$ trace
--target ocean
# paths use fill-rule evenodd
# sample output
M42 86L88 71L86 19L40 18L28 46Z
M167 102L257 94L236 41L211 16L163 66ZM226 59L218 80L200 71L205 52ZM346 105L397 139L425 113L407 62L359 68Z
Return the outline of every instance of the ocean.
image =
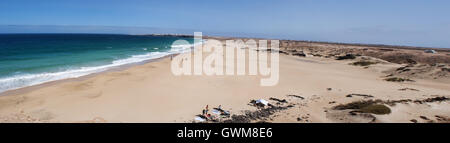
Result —
M116 67L140 62L182 52L189 51L190 47L194 45L194 38L167 36L133 35L94 34L93 34L0 34L0 93L5 91L39 84L52 81L70 78L74 78L90 74L104 71ZM175 40L186 40L190 44L178 45L172 45Z

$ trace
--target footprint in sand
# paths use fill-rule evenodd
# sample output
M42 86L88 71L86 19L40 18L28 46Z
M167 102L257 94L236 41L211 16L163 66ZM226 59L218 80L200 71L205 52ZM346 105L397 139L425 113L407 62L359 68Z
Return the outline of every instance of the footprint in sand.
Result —
M102 96L102 91L97 92L89 93L88 93L83 96L91 99L97 98L101 96Z

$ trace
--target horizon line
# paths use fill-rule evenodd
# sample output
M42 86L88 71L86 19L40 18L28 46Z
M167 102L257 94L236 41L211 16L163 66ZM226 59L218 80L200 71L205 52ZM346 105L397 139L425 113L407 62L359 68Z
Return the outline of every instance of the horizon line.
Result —
M138 26L118 26L96 25L33 25L11 24L0 24L0 35L11 34L93 34L116 35L137 35L135 36L144 35L151 35L184 36L192 36L195 34L186 34L197 32L202 30L185 29L175 28L154 27ZM309 40L293 38L270 37L258 36L255 35L259 34L263 33L240 33L246 35L253 35L251 36L242 36L236 35L230 36L225 33L236 33L234 32L209 32L206 29L207 33L214 33L212 34L208 34L203 36L216 37L228 38L257 39L269 39L284 40L304 42L319 43L337 44L348 45L360 45L381 47L385 46L392 47L400 47L419 48L450 49L450 47L424 46L419 46L403 44L397 44L375 43L353 42L327 41L317 40ZM182 31L178 33L173 31L171 32L145 32L141 33L125 32L114 32L110 31L98 32L85 32L81 31L75 32L64 32L76 29L65 29L61 31L57 32L6 32L2 31L1 27L12 27L10 26L23 27L54 27L52 28L61 27L74 27L83 28L94 27L101 28L95 30L125 30L123 31L132 30L168 30ZM118 29L100 29L102 28L120 28ZM83 29L86 30L94 30L92 29ZM268 35L267 33L262 35Z

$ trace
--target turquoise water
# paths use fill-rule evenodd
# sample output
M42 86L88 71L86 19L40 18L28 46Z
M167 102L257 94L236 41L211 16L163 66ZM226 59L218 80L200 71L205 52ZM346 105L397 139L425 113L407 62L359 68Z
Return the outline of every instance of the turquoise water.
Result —
M167 36L122 35L88 34L0 34L0 92L38 84L51 81L69 78L73 78L103 71L115 67L161 57L171 54L182 52L188 50L192 46L193 38L186 38ZM184 40L189 41L189 45L179 45L173 46L172 43L177 40Z

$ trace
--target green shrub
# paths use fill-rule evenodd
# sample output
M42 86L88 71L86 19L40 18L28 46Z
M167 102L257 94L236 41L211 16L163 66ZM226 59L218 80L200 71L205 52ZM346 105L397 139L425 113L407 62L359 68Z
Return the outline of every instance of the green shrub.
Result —
M366 106L360 109L359 111L364 113L368 113L379 114L379 115L383 114L387 114L391 113L391 112L390 108L384 105L380 104L376 104L372 105Z
M334 109L339 110L353 109L354 111L364 113L383 114L387 114L391 113L391 112L390 108L380 103L384 102L380 100L368 100L366 101L357 101L346 104L343 104L335 106Z

